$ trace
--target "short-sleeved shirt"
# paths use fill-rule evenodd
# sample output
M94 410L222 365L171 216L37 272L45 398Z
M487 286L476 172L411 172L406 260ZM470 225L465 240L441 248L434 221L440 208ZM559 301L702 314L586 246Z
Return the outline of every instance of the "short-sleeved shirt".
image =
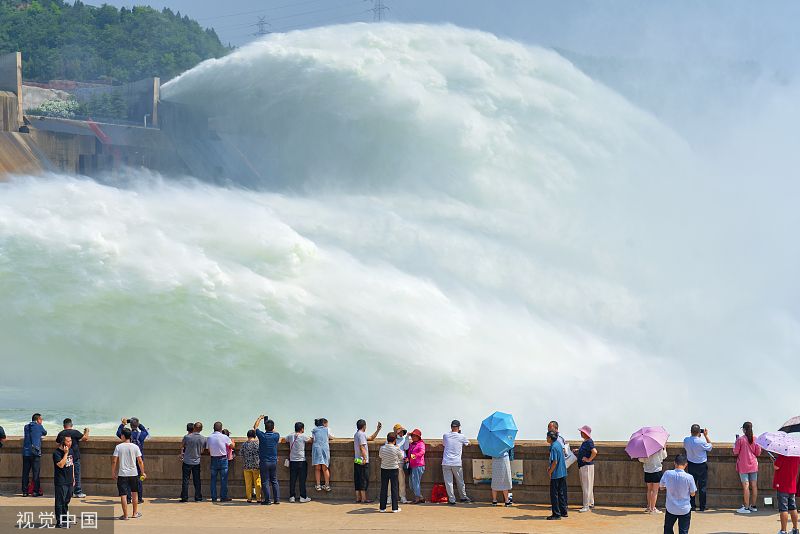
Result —
M464 446L469 444L469 440L462 434L457 432L450 432L443 435L443 453L442 466L462 466L462 451Z
M136 476L138 475L136 458L143 456L138 446L130 442L125 442L117 445L113 453L113 457L118 457L118 476L123 477Z
M54 485L59 486L72 486L74 478L74 459L71 453L71 449L64 467L58 467L57 464L63 459L65 452L61 448L57 448L53 453L54 471Z
M583 458L591 457L592 451L595 447L593 440L591 438L583 441L578 451L577 458L578 468L589 465L594 465L594 462L584 462Z
M736 455L736 467L739 474L758 472L758 461L757 457L761 454L761 447L754 441L751 443L747 436L743 435L738 438L734 446L734 455Z
M557 464L551 476L553 480L565 477L567 476L567 471L564 454L564 449L560 442L557 440L550 445L550 464L557 461Z
M702 436L689 436L684 439L684 446L687 456L688 461L692 463L698 464L707 462L707 452L712 450L712 445Z
M369 457L368 442L367 437L364 431L357 431L354 436L354 446L355 458L361 458L361 445L363 445L366 452L364 458L364 462L367 463L369 462Z
M72 437L72 443L70 451L74 461L80 461L80 452L79 443L83 436L83 433L75 429L63 429L57 436L57 442L61 443L64 437Z
M285 439L289 446L289 461L305 461L305 446L310 437L304 434L292 433L294 434L287 435Z
M781 493L795 494L797 491L797 485L798 469L800 466L800 458L796 457L790 457L778 455L775 461L775 468L773 483L773 489Z
M280 435L276 432L264 432L257 429L256 434L259 441L259 456L260 460L269 463L277 463L278 449L278 444L280 441Z
M218 431L214 431L206 440L206 446L209 451L209 454L213 457L228 457L228 446L232 444L231 439L227 436Z
M255 469L259 469L259 442L255 440L249 440L241 444L240 450L240 454L243 458L243 469L253 470Z
M664 472L660 481L660 487L666 488L666 508L669 513L680 516L688 514L691 510L690 498L691 494L697 491L696 485L693 477L680 468Z
M379 457L381 461L381 469L391 470L400 468L404 463L404 452L394 444L385 443L379 450Z
M198 433L194 433L194 432L183 437L182 443L184 451L183 454L183 463L187 465L199 465L201 462L201 456L203 451L207 446L207 438Z

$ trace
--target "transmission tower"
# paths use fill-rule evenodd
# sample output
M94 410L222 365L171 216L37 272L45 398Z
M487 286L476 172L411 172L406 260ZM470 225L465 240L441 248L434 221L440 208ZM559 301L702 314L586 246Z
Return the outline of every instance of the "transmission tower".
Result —
M258 29L253 35L258 36L263 36L269 34L270 32L266 27L271 25L266 21L266 16L259 16L256 25Z
M376 22L380 22L385 18L385 12L390 11L390 8L384 4L383 0L372 0L373 7L369 10L373 12L373 20Z

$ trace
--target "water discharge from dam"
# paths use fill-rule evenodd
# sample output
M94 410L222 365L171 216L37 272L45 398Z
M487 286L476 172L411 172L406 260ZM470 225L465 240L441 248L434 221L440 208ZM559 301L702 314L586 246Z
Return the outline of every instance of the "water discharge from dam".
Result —
M189 71L162 88L162 99L206 110L219 134L235 144L265 179L256 183L207 184L188 177L160 177L137 171L99 181L64 176L18 177L0 187L0 337L4 371L0 377L0 406L20 413L49 410L52 419L80 412L100 422L136 414L162 434L179 434L186 420L220 420L240 435L258 414L268 412L285 431L293 421L326 416L340 436L347 436L357 417L415 426L436 435L456 416L470 433L495 408L514 413L524 437L539 437L547 419L558 418L567 429L592 423L601 438L623 438L642 424L667 424L677 434L695 420L733 432L745 418L776 421L794 414L768 414L769 406L791 406L792 388L776 386L775 368L796 362L798 339L797 281L790 275L798 260L797 247L763 236L762 230L797 221L762 196L775 217L743 219L738 196L719 193L698 158L680 136L553 52L454 27L356 24L274 35Z

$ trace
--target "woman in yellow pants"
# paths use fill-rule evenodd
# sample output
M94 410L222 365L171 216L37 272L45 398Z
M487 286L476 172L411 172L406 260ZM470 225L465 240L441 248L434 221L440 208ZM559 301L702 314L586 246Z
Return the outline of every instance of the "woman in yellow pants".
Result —
M241 445L240 450L240 455L243 459L243 470L245 483L247 502L254 502L259 503L262 499L262 492L259 465L259 444L256 438L256 434L254 430L249 430L247 434L248 440Z

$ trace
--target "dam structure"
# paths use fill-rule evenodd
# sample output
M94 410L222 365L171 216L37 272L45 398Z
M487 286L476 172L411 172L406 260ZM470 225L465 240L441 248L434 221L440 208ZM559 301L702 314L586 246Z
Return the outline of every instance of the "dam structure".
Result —
M237 177L255 181L256 170L235 147L219 138L209 127L208 117L198 110L190 110L187 106L159 100L161 78L155 77L117 86L84 88L70 96L86 99L112 92L123 100L126 110L125 118L81 117L69 118L28 113L27 95L39 89L34 85L27 85L23 80L21 52L0 55L0 180L12 174L38 174L49 172L97 177L132 168L148 169L165 175L190 176L214 182L226 181L225 169L238 168Z

